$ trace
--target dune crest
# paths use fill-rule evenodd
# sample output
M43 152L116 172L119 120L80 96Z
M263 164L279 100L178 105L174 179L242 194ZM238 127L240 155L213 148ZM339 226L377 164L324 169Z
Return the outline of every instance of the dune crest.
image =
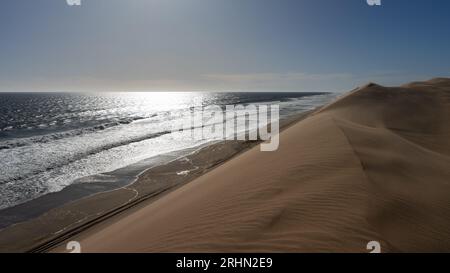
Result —
M435 79L430 81L395 87L384 87L374 84L369 84L343 97L281 133L279 151L264 153L257 147L229 161L181 188L148 205L81 234L78 238L85 252L284 252L368 252L366 246L369 241L380 241L383 252L450 251L450 79Z

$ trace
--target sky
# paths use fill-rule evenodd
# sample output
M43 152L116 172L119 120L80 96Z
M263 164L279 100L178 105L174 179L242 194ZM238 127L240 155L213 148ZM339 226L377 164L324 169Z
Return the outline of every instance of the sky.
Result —
M424 80L434 77L450 77L450 0L381 0L381 6L369 6L365 0L81 0L81 6L68 6L65 0L2 0L0 4L0 91L237 91L346 91L370 81L385 85L396 85L417 80Z

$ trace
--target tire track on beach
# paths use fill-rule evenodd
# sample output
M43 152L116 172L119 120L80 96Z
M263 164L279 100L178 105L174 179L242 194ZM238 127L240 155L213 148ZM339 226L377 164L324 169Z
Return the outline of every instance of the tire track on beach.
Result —
M122 205L114 209L107 212L102 215L83 224L75 228L63 233L48 241L44 243L34 247L27 251L27 253L41 253L48 252L52 249L60 245L64 242L85 231L94 226L115 216L120 214L125 211L161 194L165 193L169 191L177 185L175 185L149 194L142 197L138 198L133 201L129 201ZM136 196L135 197L129 200L133 200Z

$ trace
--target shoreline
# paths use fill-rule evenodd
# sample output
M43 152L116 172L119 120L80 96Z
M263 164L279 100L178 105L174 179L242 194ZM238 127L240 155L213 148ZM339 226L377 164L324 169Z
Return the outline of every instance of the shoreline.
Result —
M129 186L135 182L140 174L155 166L166 164L182 155L177 154L181 151L177 151L164 154L149 158L140 162L109 172L86 177L75 180L72 184L57 192L52 192L15 206L0 210L0 230L10 227L40 216L54 208L60 207L69 203L98 194L112 191ZM197 147L183 150L188 154ZM100 182L102 176L108 178Z
M79 233L111 218L118 214L123 214L144 203L147 204L182 186L240 154L259 144L261 141L221 141L217 143L191 148L187 155L178 157L166 154L160 156L173 157L162 165L151 166L140 171L130 182L123 186L104 191L100 191L89 194L76 199L76 194L83 194L83 188L95 186L82 183L69 186L67 190L53 194L46 195L23 205L21 209L33 209L33 205L44 200L51 204L52 198L63 203L59 206L48 210L35 217L8 226L0 230L0 247L0 252L41 252L47 250L62 240ZM280 122L280 131L284 130L324 106L320 106L315 109L292 115ZM169 180L170 182L163 185L159 182L148 185L140 185L142 180L153 179L148 176L157 176L163 173L165 177L159 177L160 180ZM184 171L189 170L189 157L192 157L199 162L196 170L190 172L185 175ZM68 195L70 201L60 199ZM167 173L174 177L168 179ZM17 209L14 206L11 210Z

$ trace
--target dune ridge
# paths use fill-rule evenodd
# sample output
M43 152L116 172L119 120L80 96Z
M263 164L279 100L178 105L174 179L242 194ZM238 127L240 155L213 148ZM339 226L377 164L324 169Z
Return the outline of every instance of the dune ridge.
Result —
M441 78L394 87L385 87L372 83L355 90L319 110L281 133L279 150L275 152L261 152L257 146L149 205L111 220L73 238L81 243L83 252L368 252L366 246L369 241L380 241L383 252L450 252L450 79ZM65 250L62 246L54 251Z

